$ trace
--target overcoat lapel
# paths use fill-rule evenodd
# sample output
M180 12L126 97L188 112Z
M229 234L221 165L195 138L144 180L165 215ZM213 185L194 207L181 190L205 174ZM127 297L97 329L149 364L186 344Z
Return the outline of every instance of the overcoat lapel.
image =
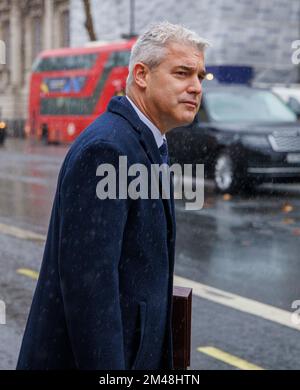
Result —
M152 133L150 129L141 121L126 97L122 96L123 97L114 97L110 102L108 107L108 111L113 112L124 117L131 125L138 134L140 143L152 164L162 164L160 153ZM168 227L170 231L170 237L173 237L175 227L174 210L174 196L173 181L171 177L170 190L170 199L162 199L168 223ZM159 179L161 183L161 174Z

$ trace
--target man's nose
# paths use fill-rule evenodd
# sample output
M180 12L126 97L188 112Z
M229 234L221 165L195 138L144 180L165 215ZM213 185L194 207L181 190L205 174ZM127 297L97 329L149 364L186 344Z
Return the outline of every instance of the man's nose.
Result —
M201 82L198 77L197 75L193 80L188 89L188 92L193 94L198 95L202 92L202 86Z

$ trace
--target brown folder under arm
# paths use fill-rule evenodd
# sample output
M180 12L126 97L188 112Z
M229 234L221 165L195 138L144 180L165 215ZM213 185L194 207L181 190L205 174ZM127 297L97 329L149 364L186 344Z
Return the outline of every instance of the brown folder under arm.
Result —
M192 289L190 288L173 286L173 314L172 319L173 341L173 354L174 369L187 369L190 365L191 343L191 325L192 303Z

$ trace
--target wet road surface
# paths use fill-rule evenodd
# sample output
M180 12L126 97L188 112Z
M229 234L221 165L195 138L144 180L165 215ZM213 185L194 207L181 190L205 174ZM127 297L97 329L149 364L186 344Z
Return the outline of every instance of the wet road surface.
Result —
M252 368L279 369L300 369L300 345L299 334L300 326L283 326L279 319L292 312L291 303L300 298L300 185L263 186L250 196L228 196L216 195L210 182L205 188L205 204L203 210L186 212L183 201L176 201L177 234L175 274L205 286L213 287L222 291L214 296L203 298L201 294L193 296L192 369L225 369ZM16 272L23 269L38 273L43 252L44 243L59 169L68 148L64 146L45 146L22 140L9 139L5 147L0 149L0 298L6 303L6 325L0 325L0 369L11 369L15 366L22 335L36 282L34 273ZM249 311L243 300L243 307L237 308L221 303L222 292L249 299ZM267 320L257 313L261 303L281 310ZM254 313L250 314L250 307L253 303Z

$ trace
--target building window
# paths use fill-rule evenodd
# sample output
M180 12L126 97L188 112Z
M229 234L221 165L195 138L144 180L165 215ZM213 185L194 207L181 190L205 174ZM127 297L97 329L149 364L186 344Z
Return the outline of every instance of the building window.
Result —
M60 16L60 29L61 33L60 40L60 46L63 47L69 47L70 45L70 19L69 10L66 10L62 12Z
M33 28L32 35L32 51L33 59L35 59L42 49L42 26L41 19L37 17L35 17L34 19L33 17L32 30Z

